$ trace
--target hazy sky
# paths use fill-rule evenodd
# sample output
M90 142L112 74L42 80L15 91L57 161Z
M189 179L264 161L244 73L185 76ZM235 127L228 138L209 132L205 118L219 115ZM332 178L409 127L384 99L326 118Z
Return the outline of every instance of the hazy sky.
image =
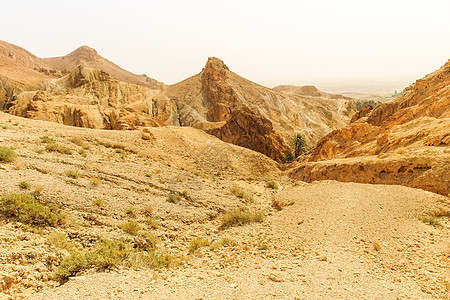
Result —
M408 84L443 65L450 57L450 0L407 1L385 0L286 1L240 0L205 1L201 0L179 1L145 1L129 0L125 1L81 0L76 1L50 0L31 1L15 0L1 2L0 39L23 47L40 57L62 56L84 44L96 48L100 55L135 73L143 73L169 84L173 84L199 72L209 56L219 57L235 72L247 78L267 86L282 84L314 84L330 87L326 83L351 83L363 87L369 82L398 85Z

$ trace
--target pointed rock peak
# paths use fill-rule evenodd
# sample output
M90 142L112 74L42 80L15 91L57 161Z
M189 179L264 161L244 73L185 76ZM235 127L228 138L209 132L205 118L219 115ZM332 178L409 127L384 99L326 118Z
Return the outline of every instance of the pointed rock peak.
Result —
M209 57L205 67L206 70L210 69L217 70L229 70L229 69L222 60L219 59L215 57Z
M94 49L90 47L83 45L72 52L67 56L71 56L79 58L88 58L86 59L92 58L90 59L97 57L98 55L97 51Z

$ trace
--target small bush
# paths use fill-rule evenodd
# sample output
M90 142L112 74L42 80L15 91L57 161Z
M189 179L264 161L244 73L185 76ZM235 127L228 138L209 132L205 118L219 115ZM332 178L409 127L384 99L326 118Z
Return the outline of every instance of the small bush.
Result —
M233 239L225 237L218 241L211 243L210 248L212 250L222 247L226 247L233 246L237 245L237 244Z
M85 140L79 137L74 137L68 140L75 144L79 146L83 146L85 142Z
M426 216L421 218L421 221L427 224L437 227L442 227L442 225L437 217L431 216Z
M223 229L228 227L235 226L239 226L254 222L262 222L263 220L263 216L262 212L250 212L249 208L244 207L240 207L242 208L232 210L226 213L223 217L221 228Z
M278 186L276 182L272 180L268 181L267 180L266 186L269 188L274 189L278 189Z
M45 148L46 148L47 151L52 152L57 152L63 154L71 155L72 154L72 150L68 148L58 144L54 143L48 143Z
M37 154L41 154L44 153L45 149L40 148L36 148L35 151Z
M245 194L245 193L241 188L237 186L233 186L231 189L231 191L236 197L240 198L244 198Z
M120 265L124 265L134 267L149 267L153 268L168 267L172 261L172 257L170 255L153 250L140 252L133 248L133 244L123 239L114 239L110 240L103 240L100 244L98 249L92 252L82 253L74 253L62 261L53 277L56 281L65 282L69 277L73 276L82 271L91 268L95 268L98 270L110 269Z
M104 204L104 199L100 197L98 197L94 200L94 204L98 207L103 207L105 203Z
M180 196L173 194L169 194L167 198L167 201L170 203L177 204L179 203L181 199L180 200Z
M77 152L83 157L87 157L87 154L85 150L83 149L81 149Z
M159 224L157 220L152 216L151 216L146 219L146 224L147 224L149 229L157 229L159 226Z
M210 245L210 242L207 240L200 238L196 238L190 242L190 245L188 249L191 254L195 252L197 250L202 247L206 247Z
M291 153L287 153L286 155L282 156L282 160L284 163L288 163L292 162L295 158L293 154Z
M270 247L269 246L267 242L259 241L258 241L257 245L257 249L260 250L266 250Z
M77 179L81 177L81 175L79 171L77 170L67 170L65 173L67 177L74 178L72 179Z
M7 162L13 161L16 157L17 156L13 149L8 147L0 146L0 161L4 161Z
M30 189L31 186L30 183L29 183L26 181L22 181L19 183L19 187L22 189L28 189L26 190Z
M434 211L431 215L434 217L450 217L450 210L445 209L441 207L439 208L437 209L439 210Z
M125 232L134 235L136 235L141 229L140 225L135 221L131 220L129 221L124 223L120 225L120 228Z
M74 253L77 249L74 243L73 243L68 239L67 234L66 234L62 232L52 232L47 238L48 242L52 245L60 249L62 249L66 250L70 253Z
M150 206L146 206L145 208L144 206L143 213L146 216L152 216L153 214L153 208Z
M42 143L50 144L55 143L57 142L54 139L47 136L43 136L41 137L40 138Z
M152 174L150 173L146 173L145 176L149 178L153 177L152 176Z
M137 214L137 209L134 207L129 207L126 209L126 213L128 217L132 218L136 218Z
M6 218L16 218L23 223L33 225L46 225L55 226L64 222L65 217L53 211L48 207L37 202L33 196L24 194L9 194L1 198L1 204L0 211Z
M122 239L115 239L113 240L103 240L100 245L99 249L93 252L83 253L76 253L71 255L62 261L57 270L54 276L55 280L62 282L66 281L70 277L75 275L81 271L93 267L99 269L105 269L114 267L124 263L132 251L132 244Z
M9 128L5 125L2 125L1 128L6 130L7 129Z

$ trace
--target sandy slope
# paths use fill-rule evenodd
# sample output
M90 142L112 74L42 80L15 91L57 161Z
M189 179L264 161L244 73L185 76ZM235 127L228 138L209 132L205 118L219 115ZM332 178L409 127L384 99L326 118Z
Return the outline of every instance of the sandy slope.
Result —
M34 231L5 219L0 220L0 281L8 276L14 280L12 285L0 295L4 298L21 298L34 293L33 299L265 299L349 299L445 298L448 292L450 258L449 217L439 218L444 227L432 227L418 219L441 208L450 209L449 197L406 187L324 181L308 183L290 181L277 167L276 163L261 154L225 143L201 131L190 128L168 127L151 129L154 140L142 140L139 131L105 131L72 127L0 114L0 125L8 127L0 130L0 144L15 147L18 157L14 163L0 163L0 194L19 192L18 181L27 180L33 188L43 186L42 199L63 209L80 226ZM61 286L49 279L59 263L68 254L48 244L47 235L56 230L65 230L70 234L71 240L85 250L91 250L100 239L115 237L133 238L119 229L118 225L132 218L124 212L132 205L138 212L135 218L146 230L157 235L162 240L157 248L177 258L178 263L165 270L131 270L123 267L109 272L97 273L90 271L83 273ZM228 209L244 205L252 209L262 209L266 215L264 222L220 231L221 215ZM215 242L226 236L234 240L233 245L213 249L209 247L201 248L194 254L188 254L189 244L196 236ZM46 152L39 154L36 150L44 147L39 138L45 135L54 138L58 143L72 149L73 155ZM153 208L155 217L160 225L158 229L147 228L141 210L150 204ZM190 196L177 204L167 203L166 198L169 193L185 192ZM235 185L240 186L253 198L251 202L235 197L230 189ZM85 158L77 152L82 149L73 138L79 138L90 147ZM83 177L77 179L68 178L63 172L71 169L79 169ZM268 179L275 179L281 187L277 191L265 187ZM270 206L274 199L288 205L279 211ZM105 206L97 207L93 201L98 197L104 198ZM93 185L92 178L101 179L101 185ZM125 148L124 153L116 152L115 147ZM374 250L374 242L380 245L379 251Z

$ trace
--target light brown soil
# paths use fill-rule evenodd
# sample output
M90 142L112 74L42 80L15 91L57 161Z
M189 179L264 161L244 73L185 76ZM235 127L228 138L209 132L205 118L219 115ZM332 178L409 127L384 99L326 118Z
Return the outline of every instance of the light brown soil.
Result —
M10 282L0 298L21 298L33 295L31 299L304 299L415 299L448 298L450 278L450 218L439 217L442 226L434 227L419 220L441 208L450 209L449 197L407 187L321 181L308 184L289 180L273 161L262 155L243 148L227 144L196 129L173 127L150 129L154 139L143 140L139 131L105 131L70 127L47 122L24 119L0 113L0 134L0 144L14 147L18 157L14 163L0 163L0 196L13 192L23 192L17 184L25 179L32 185L30 192L39 186L44 187L41 198L44 202L56 204L68 214L75 224L68 227L36 229L2 218L0 225L0 281ZM68 231L72 241L85 250L93 249L99 240L106 237L132 238L117 227L130 218L125 212L128 207L135 207L138 212L135 218L145 230L156 234L162 240L157 248L174 256L177 262L168 268L159 270L119 268L106 272L86 271L60 286L50 278L59 263L68 253L48 244L47 235L56 230ZM244 205L253 210L264 210L266 217L263 222L220 230L221 216L226 210ZM188 254L189 244L197 236L213 242L227 237L233 240L232 245L217 248L203 247L193 254ZM73 150L73 155L35 151L46 146L39 141L44 134ZM148 205L153 207L155 217L160 225L157 230L146 228L142 211ZM167 194L185 192L189 195L176 204L166 202ZM252 199L238 198L230 191L233 186L240 186ZM83 177L76 179L67 178L65 171L78 169ZM89 146L86 158L78 153L80 141ZM280 189L274 190L266 186L267 180L276 180ZM274 199L284 207L279 211L270 206ZM99 208L95 203L97 197L103 198L105 205ZM93 177L102 181L98 186L94 184Z

